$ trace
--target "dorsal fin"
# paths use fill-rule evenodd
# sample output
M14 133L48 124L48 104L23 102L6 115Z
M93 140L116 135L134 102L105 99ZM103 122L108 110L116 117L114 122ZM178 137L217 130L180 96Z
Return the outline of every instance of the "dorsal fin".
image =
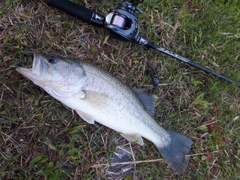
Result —
M152 95L148 94L137 88L133 88L135 87L131 88L133 91L135 93L142 103L145 109L148 113L149 114L152 116L154 116L155 112L155 102L156 100Z

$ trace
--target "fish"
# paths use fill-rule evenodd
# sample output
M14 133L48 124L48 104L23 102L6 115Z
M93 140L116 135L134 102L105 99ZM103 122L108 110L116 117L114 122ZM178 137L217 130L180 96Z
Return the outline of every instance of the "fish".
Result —
M165 129L158 124L154 119L155 107L155 98L138 88L131 88L109 73L101 68L75 58L69 58L48 54L38 53L34 53L32 68L17 67L16 70L35 84L43 89L54 98L73 110L85 121L90 124L99 123L116 131L130 142L134 142L140 145L144 145L143 137L153 143L170 168L177 173L183 173L187 165L187 155L191 149L192 141L191 139L181 134L169 129Z

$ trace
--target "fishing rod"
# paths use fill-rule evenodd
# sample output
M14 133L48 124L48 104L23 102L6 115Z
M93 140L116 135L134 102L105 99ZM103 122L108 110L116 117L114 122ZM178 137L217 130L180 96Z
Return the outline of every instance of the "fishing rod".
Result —
M151 42L147 40L140 36L140 26L134 12L144 13L137 7L138 4L143 2L143 0L121 0L121 4L117 7L110 10L106 17L103 16L87 8L67 0L49 0L47 4L58 9L63 11L68 14L82 21L94 26L101 27L105 27L113 37L126 41L137 43L156 50L161 52L165 54L203 71L211 74L217 77L234 84L240 87L240 83L237 82L218 73L196 63L188 59L170 51ZM150 73L154 86L158 86L159 80L153 68L149 63L148 66L154 73Z

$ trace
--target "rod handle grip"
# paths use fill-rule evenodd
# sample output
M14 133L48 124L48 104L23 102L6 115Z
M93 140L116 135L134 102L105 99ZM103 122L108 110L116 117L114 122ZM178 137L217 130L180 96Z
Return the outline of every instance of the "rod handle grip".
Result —
M89 24L98 25L102 22L95 23L93 19L94 19L94 16L96 16L96 13L93 11L83 6L77 4L73 2L66 0L48 0L47 4L50 6L54 7L76 18L80 20ZM103 22L102 23L103 25Z

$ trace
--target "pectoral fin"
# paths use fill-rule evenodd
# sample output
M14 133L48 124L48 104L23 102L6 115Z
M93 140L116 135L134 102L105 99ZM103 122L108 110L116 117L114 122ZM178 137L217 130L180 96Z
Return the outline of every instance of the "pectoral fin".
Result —
M102 93L93 91L84 90L77 93L78 97L85 103L92 108L97 109L104 107L106 104L107 106L107 101L109 100L107 96L108 95L106 95ZM92 116L81 111L77 110L75 110L81 118L90 124L94 124L95 120Z
M121 136L122 136L126 139L131 142L135 142L139 144L140 145L144 145L144 143L142 137L138 134L121 134Z
M95 121L93 117L80 111L77 111L76 109L76 111L78 114L82 119L90 124L94 124Z
M91 91L85 91L85 96L84 101L91 105L93 107L97 108L102 107L106 105L108 100L109 100L107 95L104 94L99 92Z
M80 99L84 99L86 97L86 93L84 91L80 91L79 90L78 95Z

